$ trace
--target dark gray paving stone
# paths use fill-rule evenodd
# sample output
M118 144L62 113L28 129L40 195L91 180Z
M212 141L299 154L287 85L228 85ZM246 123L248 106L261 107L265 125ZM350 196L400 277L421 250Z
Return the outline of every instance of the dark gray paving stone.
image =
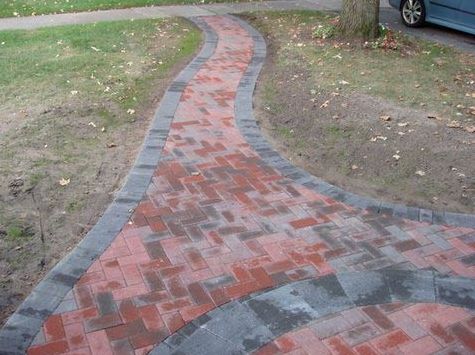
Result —
M412 303L423 302L435 302L436 298L434 279L434 273L431 271L424 271L388 270L382 270L383 274L391 293L391 297L393 302L399 301Z
M186 339L177 347L172 350L171 354L178 355L184 354L203 355L217 355L228 354L232 355L245 354L245 352L235 345L211 333L204 329L200 328L193 335Z
M164 343L168 345L170 349L171 348L176 348L184 342L187 338L181 334L179 333L174 333L166 339L165 339Z
M391 296L388 285L387 285L383 274L378 271L369 271L365 272L354 272L337 274L337 277L342 287L349 298L358 306L379 304L391 302Z
M25 353L25 349L28 345L24 346L21 342L6 337L2 335L0 335L0 354L3 355L24 355Z
M112 293L108 292L103 292L96 295L96 300L100 315L104 315L116 313L118 312L118 310L113 298Z
M458 306L471 309L475 309L475 280L461 277L451 277L436 275L435 277L436 301L439 303Z
M60 303L53 313L56 314L60 314L66 312L70 312L76 310L77 310L77 305L75 300L73 299L65 299Z
M24 353L26 349L37 334L44 320L15 313L8 320L2 329L0 337L0 351L4 351L19 352Z
M236 345L242 350L249 352L257 349L271 341L274 337L273 335L251 309L247 305L237 302L232 302L221 308L220 312L214 312L209 321L202 325L202 328Z
M60 303L64 295L61 295L61 297L57 297L51 294L41 293L36 290L32 290L34 291L27 297L18 310L9 320L10 321L16 314L32 318L35 318L42 321L47 317L53 313L53 312ZM34 321L32 324L36 324Z
M474 266L475 264L475 253L467 256L462 257L460 260L462 263L468 266Z
M254 311L257 316L268 328L276 336L283 334L309 322L310 321L317 318L318 314L303 298L299 297L292 287L285 286L254 297L245 303Z
M347 309L353 307L354 304L350 298L346 294L339 281L335 275L328 275L315 280L306 280L293 285L293 288L297 294L305 300L317 313L319 318L320 317Z
M166 342L162 342L149 353L151 355L171 355L173 352L173 348L169 346Z

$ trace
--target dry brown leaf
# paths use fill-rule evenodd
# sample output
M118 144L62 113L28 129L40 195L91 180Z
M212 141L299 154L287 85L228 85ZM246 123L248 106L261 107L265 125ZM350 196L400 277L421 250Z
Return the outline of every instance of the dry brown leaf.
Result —
M331 101L327 100L320 106L320 108L324 108L328 107L328 106L330 102Z
M463 129L466 129L464 130L470 133L475 133L475 125L473 126L467 126Z
M462 128L462 126L459 121L454 120L450 122L446 125L446 126L450 128Z
M391 120L391 117L388 115L381 115L380 118L381 120L387 122Z
M370 141L375 142L378 140L381 140L386 141L387 139L387 137L383 136L375 136L377 137L372 137L370 140Z
M59 181L59 184L62 186L66 186L70 183L70 179L61 178Z

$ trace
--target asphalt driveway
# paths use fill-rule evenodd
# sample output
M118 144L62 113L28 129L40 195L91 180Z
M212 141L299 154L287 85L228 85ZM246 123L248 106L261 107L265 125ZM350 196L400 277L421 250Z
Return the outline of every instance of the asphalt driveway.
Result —
M434 41L475 53L475 36L436 25L428 24L421 28L411 28L407 27L402 23L399 12L394 8L382 6L380 13L380 22L396 30L400 30L406 33L428 40Z

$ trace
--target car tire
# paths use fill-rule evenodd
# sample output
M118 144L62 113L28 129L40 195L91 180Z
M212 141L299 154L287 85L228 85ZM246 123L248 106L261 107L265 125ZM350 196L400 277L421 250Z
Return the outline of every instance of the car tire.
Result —
M424 2L423 0L403 0L401 3L401 7L400 11L402 20L405 25L409 27L421 27L425 22L426 12Z

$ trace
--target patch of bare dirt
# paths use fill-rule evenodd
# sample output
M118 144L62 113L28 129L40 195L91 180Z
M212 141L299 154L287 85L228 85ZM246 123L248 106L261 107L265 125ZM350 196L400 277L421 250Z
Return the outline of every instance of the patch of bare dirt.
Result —
M265 136L282 155L314 175L351 192L392 202L435 209L469 213L475 213L475 135L449 121L441 119L430 110L430 102L420 110L399 106L397 100L392 101L356 92L347 94L323 89L313 92L315 86L314 77L308 66L308 59L294 55L285 66L279 65L279 43L273 34L266 37L268 47L268 56L255 93L255 113ZM309 40L308 32L300 38L293 38L295 42Z

